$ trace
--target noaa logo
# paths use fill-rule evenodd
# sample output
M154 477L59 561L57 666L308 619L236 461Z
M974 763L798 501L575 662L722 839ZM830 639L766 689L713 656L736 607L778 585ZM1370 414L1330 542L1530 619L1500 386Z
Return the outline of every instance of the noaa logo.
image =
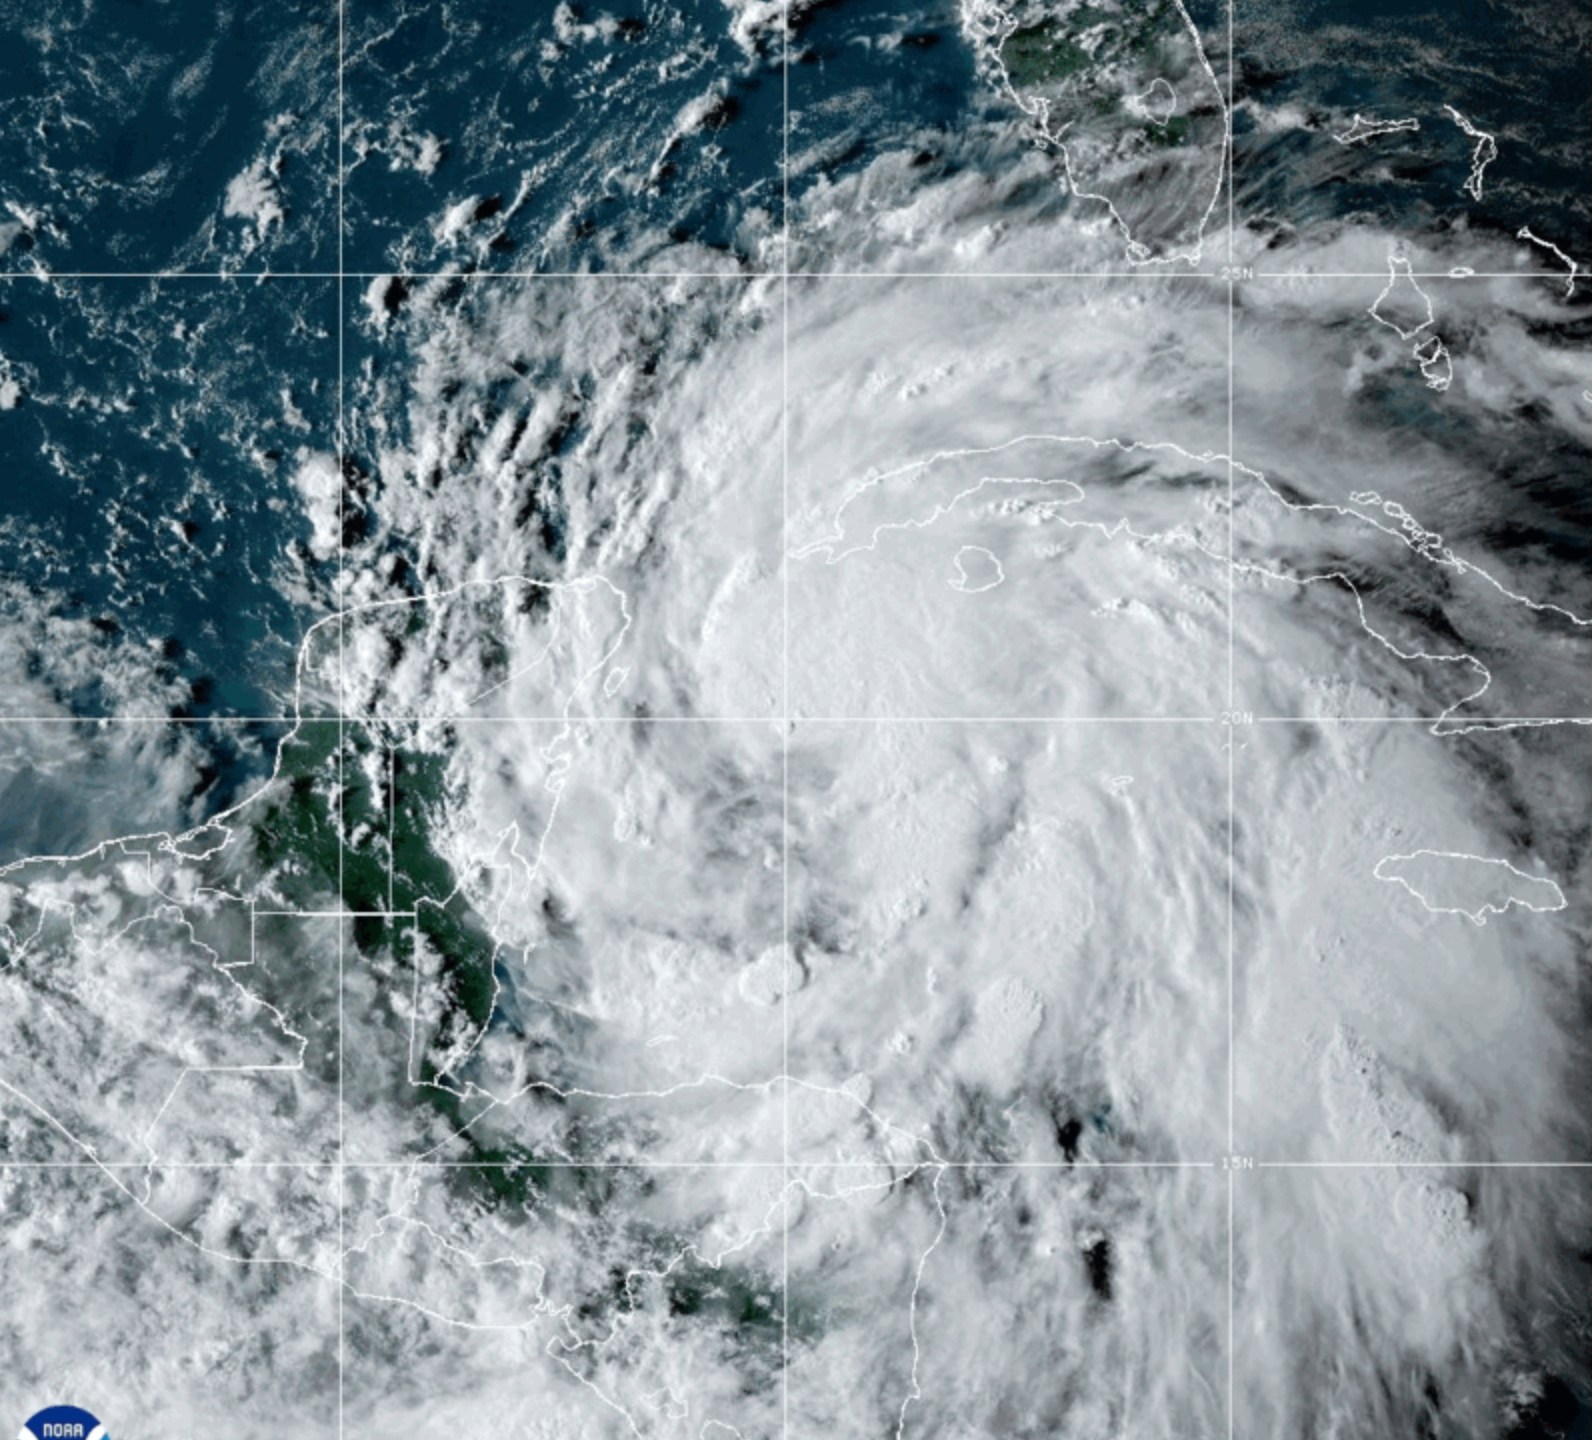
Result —
M25 1424L19 1434L18 1440L110 1440L103 1425L90 1412L74 1406L51 1406L33 1415Z

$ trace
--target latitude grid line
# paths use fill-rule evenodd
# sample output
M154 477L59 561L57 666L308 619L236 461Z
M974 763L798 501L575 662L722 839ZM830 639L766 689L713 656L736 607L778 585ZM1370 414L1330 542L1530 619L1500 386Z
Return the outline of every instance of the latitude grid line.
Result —
M348 1161L343 1168L354 1171L469 1171L533 1169L566 1170L626 1170L727 1171L784 1170L784 1160L701 1161L635 1160L583 1160L453 1161L428 1159L424 1155L401 1159ZM1256 1158L1252 1169L1287 1171L1334 1170L1359 1171L1398 1170L1429 1171L1592 1171L1592 1160L1575 1161L1477 1160L1265 1160ZM1001 1172L1047 1172L1073 1173L1118 1170L1225 1170L1221 1160L1173 1159L1034 1161L941 1158L919 1162L913 1168ZM158 1169L215 1172L258 1170L337 1171L337 1160L161 1160ZM67 1170L148 1172L150 1160L95 1159L0 1160L0 1171ZM881 1161L815 1160L792 1163L792 1171L856 1170L877 1174Z
M1173 725L1214 726L1228 723L1222 712L1199 715L1133 715L1003 714L998 712L987 715L914 715L904 714L783 716L776 713L757 715L483 715L479 714L312 716L219 714L202 716L154 715L0 715L0 726L28 724L105 728L115 726L313 726L343 723L362 726L542 725L665 725L742 726L792 724L805 725L966 725ZM1441 738L1457 737L1461 732L1592 725L1592 715L1535 716L1453 715L1246 715L1245 725L1399 725L1448 726Z
M841 270L623 271L490 270L286 271L0 271L0 281L31 281L43 283L93 281L329 281L382 279L472 281L518 280L537 281L591 280L612 283L642 283L685 279L747 283L822 280L890 281L1135 280L1155 284L1177 281L1202 281L1225 284L1235 279L1218 271L1187 270L1155 271L1140 268L1117 271L849 271ZM1544 281L1562 286L1566 277L1553 271L1471 271L1467 273L1411 270L1412 279L1434 281L1505 280ZM1246 281L1352 280L1387 281L1388 271L1254 271L1242 277Z
M782 8L783 66L782 186L785 198L780 272L363 272L344 268L344 80L347 0L338 0L338 268L334 273L114 272L6 273L4 280L336 280L338 301L337 451L341 468L348 455L344 353L346 281L396 273L412 278L479 280L607 280L642 283L688 279L779 283L782 294L782 548L789 528L789 291L791 280L1081 280L1222 280L1228 291L1228 531L1232 555L1234 467L1235 316L1239 278L1235 273L1114 271L1096 272L792 272L790 267L789 150L790 0ZM1228 744L1228 895L1227 899L1228 1153L1219 1160L1030 1162L936 1160L933 1165L953 1169L1228 1169L1228 1435L1233 1435L1234 1168L1229 1165L1235 1146L1234 874L1236 744ZM589 716L575 723L782 723L783 924L786 976L781 998L785 1077L789 1077L790 1006L789 745L789 558L782 553L782 713L778 716ZM431 1168L442 1170L499 1168L492 1162L346 1162L344 1150L344 934L338 927L338 1143L336 1163L286 1161L164 1162L175 1169L334 1169L337 1175L339 1250L344 1247L344 1177L348 1169ZM806 724L1222 724L1223 716L1069 716L795 717ZM1592 1169L1592 1161L1255 1161L1256 1169ZM0 716L0 723L139 724L302 724L333 718L285 715L248 717ZM785 1435L789 1434L789 1079L783 1082L781 1171L786 1183L783 1247L782 1386ZM340 706L336 721L341 742L347 725L386 723L561 723L569 717L457 716L349 717ZM1233 45L1235 0L1228 0L1228 260L1234 259L1236 155L1232 122L1236 57ZM1255 716L1256 724L1436 724L1442 716ZM542 1162L548 1168L757 1169L777 1162ZM338 1434L344 1433L344 1303L348 1279L338 1271ZM147 1162L80 1161L0 1162L6 1168L145 1169ZM1386 279L1384 272L1277 272L1246 275L1245 280ZM1433 280L1504 279L1562 281L1550 272L1476 272L1462 276L1441 272L1415 272L1417 278ZM1236 701L1234 576L1228 567L1228 705ZM1592 717L1475 717L1478 726L1590 724ZM343 833L344 752L339 743L339 895L343 890L346 837ZM339 612L339 700L346 703L346 612ZM875 1168L872 1162L830 1161L821 1168ZM346 520L346 489L339 474L339 522ZM339 590L344 581L345 549L340 532L338 564Z

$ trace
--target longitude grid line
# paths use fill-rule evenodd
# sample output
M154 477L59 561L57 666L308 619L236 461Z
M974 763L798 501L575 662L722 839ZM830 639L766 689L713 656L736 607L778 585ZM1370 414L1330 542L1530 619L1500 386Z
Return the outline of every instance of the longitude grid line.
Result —
M1234 963L1235 939L1235 861L1237 729L1232 712L1236 703L1235 463L1235 327L1237 275L1235 99L1236 51L1235 0L1226 0L1227 38L1227 101L1226 128L1228 209L1227 246L1227 577L1227 678L1228 686L1227 767L1226 964L1227 1076L1227 1223L1226 1428L1228 1440L1235 1435L1235 1374L1236 1248L1235 1225L1236 1174L1233 1158L1236 1147L1234 1102L1236 1065Z
M790 1406L789 1305L790 1197L790 1002L792 957L790 941L790 688L789 401L790 227L790 66L791 0L785 0L781 8L781 149L780 153L781 207L780 258L781 319L781 407L780 411L781 527L781 885L782 889L781 1010L782 1079L781 1088L781 1167L783 1220L781 1238L781 1438L789 1440Z
M789 287L790 277L789 158L789 0L782 9L782 251L780 272L403 272L405 278L648 281L667 277L731 281L779 280L782 294L782 544L788 523ZM338 307L337 445L340 463L346 458L344 299L346 280L379 278L387 272L348 271L344 263L344 86L346 0L338 0L337 270L333 272L13 272L0 274L0 280L309 280L337 279ZM1235 743L1228 744L1228 1154L1222 1162L1228 1173L1228 1436L1233 1436L1234 1168L1234 935ZM1154 279L1225 280L1228 291L1228 556L1233 554L1235 336L1236 276L1232 270L1235 223L1235 145L1232 122L1236 63L1234 0L1228 0L1228 273L1183 272ZM782 1263L782 1433L788 1437L789 1217L789 983L782 986L782 1158L786 1214ZM785 966L789 967L789 565L782 552L782 872ZM1592 1161L1255 1161L1257 1169L1468 1168L1515 1169L1592 1169ZM810 272L817 279L1119 280L1151 277L1132 269L1125 272ZM299 724L303 716L0 716L0 723L163 724ZM340 1254L345 1241L344 984L344 932L338 925L338 1130L337 1179ZM940 1162L948 1168L1038 1169L1127 1168L1212 1169L1218 1161L1100 1161L1081 1168L1070 1162ZM1216 717L921 717L922 723L1207 723ZM339 761L339 895L344 889L345 625L339 617ZM1440 717L1399 716L1256 716L1255 724L1435 724ZM1255 280L1381 280L1383 272L1257 272ZM1464 275L1415 271L1419 279L1559 280L1549 272L1473 271ZM324 1168L323 1162L168 1162L173 1169ZM338 1435L344 1434L344 1277L338 1272ZM1228 565L1228 708L1236 701L1234 577ZM735 723L731 717L585 717L593 723ZM118 1161L5 1161L7 1168L124 1168ZM1485 724L1588 724L1592 717L1486 717ZM774 1162L680 1162L682 1168L743 1170ZM670 1168L670 1162L582 1162L580 1168ZM425 1168L492 1168L492 1162L427 1161ZM911 723L903 717L853 717L844 723ZM364 1162L354 1168L409 1168L416 1161ZM512 723L516 717L459 716L442 718ZM337 580L342 591L346 563L340 536ZM339 485L340 533L346 514L346 491Z
M345 764L346 654L345 586L347 429L345 407L345 126L346 0L336 0L338 23L337 87L337 344L338 366L337 401L338 503L339 521L338 554L338 876L339 905L346 906L344 875L346 841L344 768ZM344 941L347 925L341 919L337 922L338 972L337 1033L338 1144L337 1151L338 1264L337 1277L338 1371L337 1436L343 1440L345 1429L346 1330L345 1313L347 1249L346 1245L345 1086L345 1010Z
M708 280L753 282L778 278L781 288L782 348L781 470L782 484L782 543L788 526L789 442L789 290L790 276L789 157L789 107L790 23L789 0L782 9L782 264L778 275L752 271L720 272L549 272L545 271L457 272L403 272L405 278L481 280L508 279L543 280L582 279L643 282L663 278L697 278ZM379 278L387 272L352 272L345 267L344 67L346 58L346 0L336 0L338 13L338 162L337 181L338 269L332 272L13 272L0 276L0 280L74 281L79 280L230 280L243 281L336 279L338 300L338 346L337 445L340 464L346 457L344 300L347 279ZM1227 0L1228 58L1228 226L1229 264L1226 274L1188 271L1154 279L1224 280L1228 290L1228 514L1229 555L1233 553L1235 337L1236 277L1232 269L1235 222L1235 146L1232 121L1236 59L1234 44L1234 0ZM782 923L786 968L790 966L789 943L789 559L782 554L782 891ZM782 1281L782 1432L788 1436L789 1218L789 983L782 985L782 1050L785 1081L782 1098L782 1156L779 1163L784 1180L787 1230L783 1234ZM1228 1013L1228 1155L1223 1163L1231 1159L1235 1143L1234 1122L1234 881L1235 799L1234 776L1236 749L1231 737L1228 747L1228 848L1227 955ZM809 278L884 281L903 279L988 280L1110 280L1152 278L1139 270L1119 272L914 272L814 271ZM179 724L301 723L306 717L290 715L269 716L151 717L106 716L102 717L0 716L0 723L10 723ZM344 1246L344 1196L346 1180L344 1090L344 932L340 924L338 935L338 1156L334 1168L338 1176L339 1250ZM922 723L962 724L1041 723L1208 723L1216 717L1001 717L930 717L919 717ZM1228 1435L1233 1434L1233 1331L1234 1243L1233 1222L1235 1170L1228 1163L1228 1252L1229 1276L1228 1373ZM1318 724L1436 723L1436 717L1400 716L1339 717L1335 716L1260 716L1255 723ZM341 702L338 714L339 753L338 758L339 894L343 893L346 837L343 824L346 715ZM1288 1169L1426 1168L1404 1162L1256 1161L1258 1168ZM1429 1163L1436 1168L1592 1168L1592 1161L1461 1161ZM1417 272L1417 278L1440 280L1492 279L1557 280L1561 277L1538 271L1474 271L1466 275L1438 272ZM1383 272L1261 272L1252 277L1261 280L1381 280ZM1230 565L1228 572L1228 707L1231 711L1236 699L1234 579ZM344 1434L344 1301L346 1286L339 1273L338 1312L338 1435ZM584 717L594 723L735 723L734 717L622 717ZM948 1168L1074 1169L1070 1162L975 1162L942 1161ZM1215 1168L1216 1161L1130 1161L1126 1162L1095 1162L1091 1168ZM1487 717L1487 724L1592 724L1592 717ZM85 1161L12 1162L7 1165L13 1168L121 1168L115 1162ZM340 616L338 641L340 702L346 701L346 629ZM910 717L863 717L847 717L843 723L913 723ZM430 1168L490 1168L490 1162L423 1162ZM216 1164L192 1162L197 1169L251 1169L251 1162L233 1161ZM461 716L444 718L512 723L516 717ZM338 570L339 592L344 584L345 556L340 542ZM340 532L346 516L346 491L339 486ZM292 1168L297 1162L257 1162L261 1168ZM720 1168L712 1162L681 1162L687 1168ZM668 1168L668 1162L633 1162L641 1168ZM746 1169L749 1162L734 1162L721 1168ZM603 1166L604 1162L584 1161L580 1167ZM416 1162L394 1161L391 1166L408 1167ZM612 1168L629 1168L631 1162L619 1162ZM173 1168L184 1168L184 1162L173 1162ZM385 1168L369 1162L363 1168ZM319 1162L301 1162L320 1169Z

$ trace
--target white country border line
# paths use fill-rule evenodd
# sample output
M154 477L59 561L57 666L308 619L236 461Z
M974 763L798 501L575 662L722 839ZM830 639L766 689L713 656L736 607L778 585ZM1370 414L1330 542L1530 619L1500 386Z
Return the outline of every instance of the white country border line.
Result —
M876 525L868 542L846 546L845 511L862 496L883 482L925 471L936 463L967 458L998 457L1015 446L1042 443L1115 451L1123 455L1168 453L1198 466L1230 465L1289 513L1329 513L1389 535L1423 561L1478 579L1504 598L1539 613L1556 615L1578 628L1592 627L1592 620L1558 603L1537 600L1513 589L1483 567L1460 556L1396 502L1383 502L1372 492L1357 492L1358 503L1380 503L1389 520L1329 501L1293 501L1277 490L1263 472L1217 451L1192 451L1175 442L1126 440L1119 438L1030 431L994 445L945 449L852 483L834 512L827 533L788 552L792 560L810 560L822 552L827 564L874 549L884 531L921 529L939 519L965 497L977 493L993 476L961 491L949 505L936 504L930 515ZM1369 619L1360 585L1338 569L1300 575L1224 554L1183 528L1147 533L1135 531L1125 517L1116 521L1074 521L1058 514L1054 522L1070 528L1090 528L1110 539L1122 534L1140 541L1190 545L1241 574L1248 573L1299 585L1331 580L1344 586L1354 598L1362 630L1401 661L1470 665L1480 679L1477 687L1445 707L1432 723L1433 734L1454 735L1480 731L1579 723L1574 717L1488 719L1484 717L1456 718L1457 712L1479 700L1492 687L1493 672L1477 657L1466 652L1445 654L1403 649L1378 630Z
M1553 913L1567 909L1568 902L1560 886L1549 877L1533 875L1520 869L1505 859L1476 855L1472 853L1422 848L1406 853L1390 854L1379 860L1373 868L1373 873L1378 880L1399 885L1417 899L1429 913L1460 915L1478 926L1485 925L1488 915L1504 915L1514 906L1539 914ZM1501 868L1513 878L1524 881L1532 888L1545 887L1552 892L1552 900L1539 904L1524 896L1511 894L1500 905L1488 900L1472 908L1461 905L1438 905L1410 880L1389 870L1392 865L1422 858L1467 862L1471 864Z
M1566 267L1568 273L1565 278L1566 289L1565 294L1566 300L1574 296L1576 279L1581 267L1557 245L1535 234L1528 225L1522 225L1516 233L1516 238L1526 241L1548 251Z
M1443 108L1456 125L1469 137L1476 141L1472 154L1470 172L1461 189L1478 203L1483 197L1484 174L1487 168L1499 154L1495 136L1474 126L1468 118L1452 105L1446 103Z
M1370 119L1356 112L1349 128L1341 133L1332 133L1331 138L1342 146L1349 147L1383 135L1402 132L1418 132L1421 128L1418 118L1410 117L1393 120L1380 120Z
M1073 122L1051 129L1048 100L1020 97L999 51L1006 38L1016 29L1018 21L995 0L963 0L963 16L971 31L989 43L991 61L998 74L1001 87L1019 111L1033 121L1045 141L1056 146L1060 154L1069 189L1077 198L1102 202L1123 238L1127 260L1136 267L1167 265L1179 261L1196 266L1202 258L1205 232L1230 176L1233 134L1231 109L1206 52L1200 33L1182 0L1172 0L1223 115L1222 160L1210 198L1196 228L1190 246L1157 257L1133 236L1132 230L1108 196L1083 189L1073 172L1071 155L1064 138Z

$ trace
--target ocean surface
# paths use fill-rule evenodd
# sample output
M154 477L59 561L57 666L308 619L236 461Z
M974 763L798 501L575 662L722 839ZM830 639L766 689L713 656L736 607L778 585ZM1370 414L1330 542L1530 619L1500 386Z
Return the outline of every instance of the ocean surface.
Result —
M0 1220L0 1408L85 1403L116 1433L660 1436L1410 1436L1518 1440L1590 1435L1592 871L1592 196L1592 16L1562 4L1053 0L622 0L549 3L88 0L0 9Z

